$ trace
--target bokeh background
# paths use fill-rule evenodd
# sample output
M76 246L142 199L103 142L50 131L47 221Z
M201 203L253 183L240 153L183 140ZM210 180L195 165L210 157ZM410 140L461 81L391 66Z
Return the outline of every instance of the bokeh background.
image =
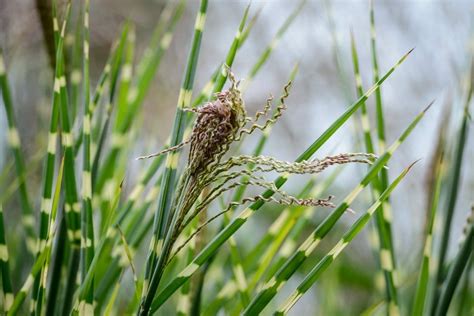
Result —
M396 251L399 258L402 282L408 282L410 271L417 267L426 205L426 179L444 107L452 107L455 119L460 115L465 92L462 88L465 83L474 47L472 32L474 5L472 1L392 1L375 1L378 52L381 73L389 69L408 49L416 48L409 58L382 87L388 143L393 141L414 117L432 100L436 100L430 112L390 162L389 171L392 177L414 160L422 159L392 197ZM249 112L253 113L263 105L269 93L279 96L294 64L299 63L300 69L291 91L286 114L274 129L264 154L291 161L356 99L350 51L350 32L354 34L361 62L361 70L364 87L369 88L372 82L368 1L322 1L310 0L283 37L263 69L249 85L244 97ZM29 174L31 181L36 182L35 191L40 189L41 161L36 153L46 145L46 130L52 84L52 75L34 0L0 0L0 43L5 53L22 140L34 171ZM198 1L189 1L184 16L178 24L175 36L147 97L141 117L141 130L137 131L137 145L130 157L127 177L135 179L138 163L133 157L159 148L167 138L172 125L181 78L185 65ZM92 0L91 17L91 67L93 84L98 79L113 40L126 18L135 24L139 57L147 44L164 4L157 0ZM210 2L196 81L196 88L201 89L225 55L248 1L219 0ZM259 18L248 40L237 56L233 70L239 78L245 78L284 20L297 5L296 1L254 1L251 5L251 13L261 10ZM466 149L460 196L453 225L453 236L460 236L466 213L474 198L474 136L471 130ZM354 135L354 125L352 120L320 151L319 156L337 152L361 151L360 139ZM365 266L370 277L375 262L369 248L367 234L363 234L348 249L342 260L348 265ZM277 213L264 209L238 236L242 249L248 249L258 235L262 235ZM340 199L361 179L365 169L361 166L346 168L329 192ZM314 295L308 294L293 310L294 314L321 311L322 299L335 300L322 294L314 301ZM0 136L0 170L6 167L9 155L4 132ZM345 300L358 300L357 289L338 292L337 300L344 311ZM300 178L290 181L285 190L296 193L305 181ZM324 285L324 279L313 288L315 292L331 292L331 285ZM352 208L361 211L367 205L369 196L358 201ZM252 152L254 141L250 139L242 148L243 152ZM5 131L6 121L4 112L0 110L0 130ZM374 113L373 98L368 103L372 119ZM288 285L290 291L297 283Z

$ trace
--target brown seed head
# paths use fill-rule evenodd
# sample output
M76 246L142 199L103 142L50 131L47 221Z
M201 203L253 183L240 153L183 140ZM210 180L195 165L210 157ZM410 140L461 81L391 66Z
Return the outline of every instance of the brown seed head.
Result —
M208 103L201 107L197 111L198 115L191 136L191 147L189 157L189 163L191 174L196 175L201 172L214 162L218 161L227 151L238 131L245 123L245 118L246 114L241 94L233 76L229 71L229 76L232 83L231 89L216 93L216 100Z

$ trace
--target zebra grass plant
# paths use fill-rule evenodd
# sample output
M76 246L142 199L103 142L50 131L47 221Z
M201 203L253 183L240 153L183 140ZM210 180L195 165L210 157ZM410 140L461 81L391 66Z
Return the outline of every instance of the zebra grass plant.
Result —
M52 10L54 79L50 84L52 91L49 129L43 133L48 145L43 148L44 164L41 190L34 190L28 176L32 173L33 158L24 155L4 55L0 51L0 84L8 126L5 132L13 157L0 176L0 184L4 189L0 202L0 230L1 309L7 315L86 315L161 314L194 315L236 314L255 315L262 313L287 314L321 277L332 278L327 270L373 219L378 243L372 245L383 279L383 289L379 292L370 281L369 291L375 293L376 301L366 301L367 314L445 315L451 308L460 315L472 311L468 301L473 291L467 269L472 263L472 209L464 227L461 241L454 257L447 256L467 137L472 89L472 79L469 83L460 123L442 123L433 163L424 245L419 270L414 271L416 287L408 286L398 279L400 269L407 269L396 257L389 196L410 171L412 163L391 181L386 165L425 115L429 106L420 112L389 146L386 138L381 87L410 54L411 50L382 75L379 69L375 31L375 15L372 2L369 10L373 85L364 91L355 40L350 39L357 99L291 163L262 154L273 127L285 111L291 85L295 82L298 66L293 69L275 106L272 95L254 116L248 116L245 104L245 88L251 84L259 85L256 77L305 4L302 0L288 16L256 61L245 81L240 84L231 70L236 57L258 20L260 10L252 15L249 5L244 11L226 56L216 62L212 77L199 94L193 89L202 39L205 32L208 0L201 0L196 16L190 50L178 95L175 119L168 141L158 153L140 157L141 176L124 181L126 170L134 160L129 153L141 127L138 120L144 101L185 9L186 0L168 1L164 7L150 41L142 56L137 56L134 25L125 21L94 89L90 83L90 13L90 1L69 2L62 8L53 0ZM321 158L313 158L338 130L353 117L363 140L363 152L337 154ZM261 238L245 248L235 236L266 205L284 207ZM357 185L342 200L328 194L345 166L352 163L364 165L368 169ZM316 175L334 166L328 178L312 177L299 193L286 192L281 187L294 175ZM372 198L366 212L351 211L351 205L369 186ZM8 215L21 209L21 238L12 238L13 217ZM252 154L241 154L240 149L250 133L258 140ZM366 100L375 95L376 124L371 127ZM348 228L340 222L348 210L357 218ZM343 233L327 251L318 246L330 242L342 229ZM328 215L313 212L315 207L328 207ZM300 283L288 293L281 288L292 286L294 280ZM189 152L186 160L179 155L187 146ZM7 169L15 165L15 175L9 174ZM273 182L267 178L275 172L278 176ZM9 202L18 195L19 206ZM449 136L456 132L455 145ZM434 224L442 221L441 231ZM375 128L377 140L371 139ZM357 269L353 275L363 275Z

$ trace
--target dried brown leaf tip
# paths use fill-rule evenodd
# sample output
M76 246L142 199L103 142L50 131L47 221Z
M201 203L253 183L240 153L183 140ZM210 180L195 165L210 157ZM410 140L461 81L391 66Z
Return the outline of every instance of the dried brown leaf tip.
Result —
M172 220L173 243L186 226L217 197L242 185L248 185L264 189L270 189L275 193L273 197L265 197L261 195L250 197L245 197L240 201L235 201L229 204L227 208L208 220L203 226L234 207L242 204L259 200L289 205L321 206L332 207L331 197L324 199L299 199L283 191L275 186L273 182L267 180L261 175L270 172L275 172L287 174L315 174L323 171L330 166L351 163L371 163L375 157L371 154L359 153L346 153L309 161L297 162L290 162L282 161L272 157L260 156L238 155L223 159L233 143L241 141L243 136L252 133L257 130L263 131L278 120L286 108L285 101L289 94L291 82L284 87L284 92L280 99L279 105L272 111L273 96L268 98L262 110L256 113L254 117L248 117L245 108L238 82L232 72L227 68L228 77L231 84L229 89L216 94L215 100L195 109L186 109L186 111L194 112L197 116L189 139L180 144L153 155L145 156L140 158L148 158L178 150L190 143L188 161L180 180L172 207L173 221ZM193 235L200 231L201 227Z

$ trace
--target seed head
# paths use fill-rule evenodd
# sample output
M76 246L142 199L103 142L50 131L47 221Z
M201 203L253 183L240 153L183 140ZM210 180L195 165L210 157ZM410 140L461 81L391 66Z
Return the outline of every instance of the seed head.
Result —
M220 92L216 94L216 100L206 104L196 110L198 114L191 136L191 146L189 156L189 166L191 175L195 176L221 158L235 138L238 131L245 123L246 113L240 91L231 72L229 72L229 76L232 83L230 89Z

